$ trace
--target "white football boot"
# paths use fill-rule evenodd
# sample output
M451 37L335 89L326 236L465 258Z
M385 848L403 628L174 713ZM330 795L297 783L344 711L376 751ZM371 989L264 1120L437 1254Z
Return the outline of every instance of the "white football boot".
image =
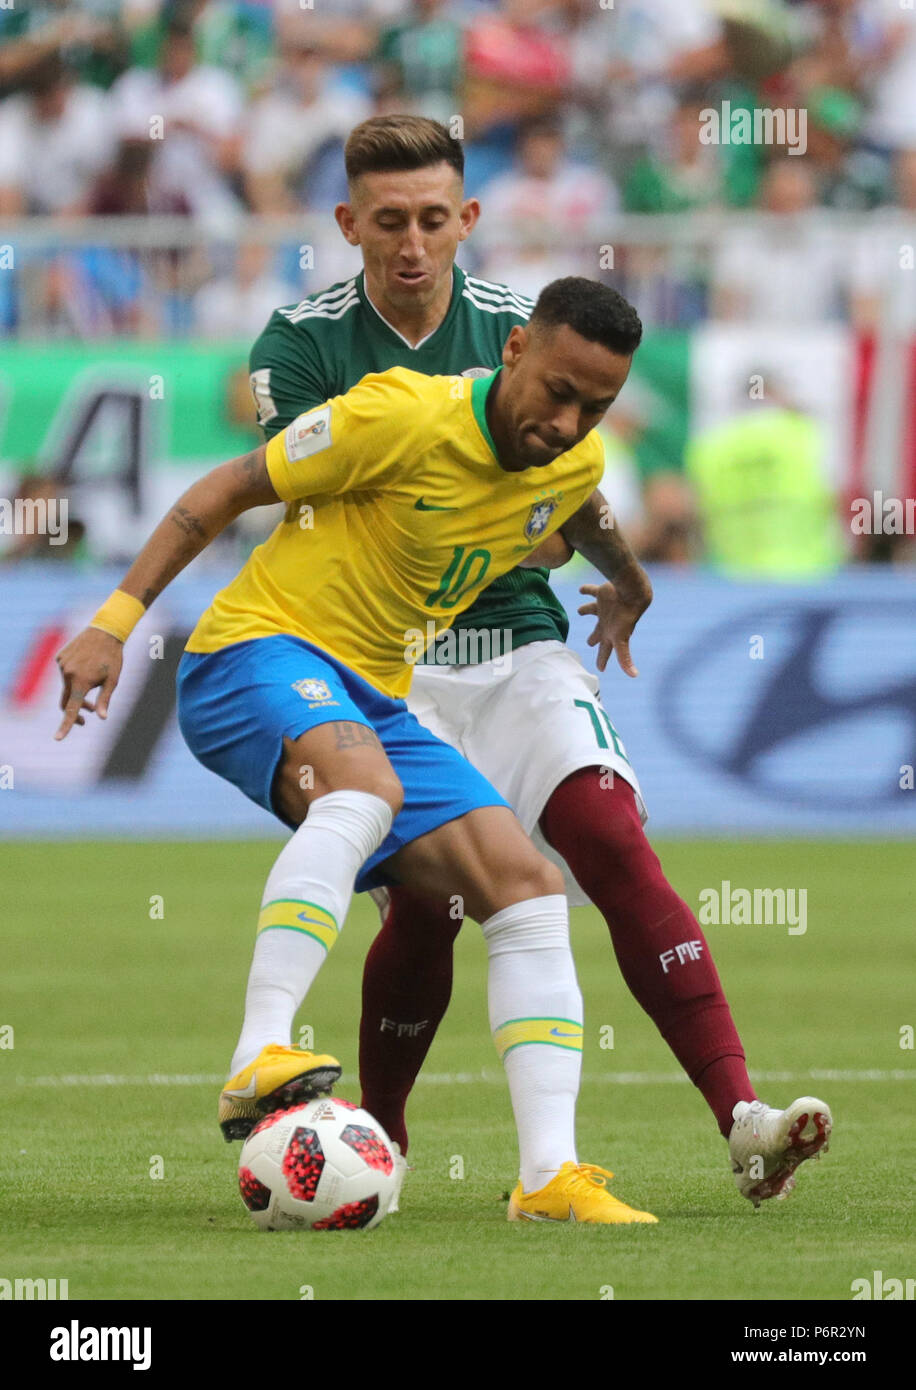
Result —
M797 1100L784 1110L777 1110L758 1100L737 1102L733 1110L733 1124L728 1141L732 1167L739 1192L757 1207L764 1200L771 1198L784 1199L795 1186L795 1169L806 1159L819 1157L827 1148L832 1126L831 1110L822 1100L807 1096Z
M406 1159L402 1154L399 1144L395 1141L391 1141L391 1148L394 1158L395 1189L388 1207L388 1215L398 1213L400 1209L399 1204L400 1195L409 1166Z

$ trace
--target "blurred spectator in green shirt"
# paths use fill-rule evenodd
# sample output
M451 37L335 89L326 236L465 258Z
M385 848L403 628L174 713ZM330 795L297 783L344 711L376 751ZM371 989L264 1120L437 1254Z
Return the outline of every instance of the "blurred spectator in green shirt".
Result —
M444 14L443 0L414 0L410 17L381 31L376 59L382 66L380 97L396 95L402 99L404 107L415 113L447 124L451 116L460 111L461 92L464 74L464 41L462 25Z

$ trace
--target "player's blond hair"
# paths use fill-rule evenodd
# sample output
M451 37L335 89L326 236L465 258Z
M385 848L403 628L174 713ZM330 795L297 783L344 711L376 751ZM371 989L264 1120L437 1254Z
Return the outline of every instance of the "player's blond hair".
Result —
M464 171L464 153L460 142L443 124L428 118L407 114L374 116L362 122L351 131L345 146L345 165L348 182L352 183L363 174L419 169L444 162L450 164L462 179Z

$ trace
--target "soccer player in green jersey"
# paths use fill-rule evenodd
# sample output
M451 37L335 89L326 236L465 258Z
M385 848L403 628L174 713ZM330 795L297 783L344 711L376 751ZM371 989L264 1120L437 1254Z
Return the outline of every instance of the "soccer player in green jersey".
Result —
M506 798L539 848L562 869L570 903L594 902L606 919L623 977L709 1105L728 1146L739 1191L755 1203L790 1191L798 1164L824 1147L831 1122L827 1106L806 1096L782 1111L759 1102L747 1073L744 1051L700 925L666 880L642 828L646 814L638 782L620 737L599 699L597 680L567 647L568 617L550 588L546 567L512 570L489 586L416 666L408 706L429 729L464 753ZM483 375L499 363L507 332L530 317L532 302L508 287L467 275L453 263L458 245L470 235L482 209L463 193L463 148L442 125L417 116L374 117L351 132L345 154L351 201L335 210L342 234L363 253L364 270L356 277L276 311L250 353L251 381L266 436L286 428L295 416L372 373L401 365L423 372ZM455 921L447 897L438 902L397 885L382 899L383 926L366 959L360 1059L363 1103L406 1151L406 1100L450 998ZM650 584L598 493L593 504L561 529L565 540L547 556L561 562L575 547L606 577L605 585L583 587L591 600L582 608L602 620L597 665L603 671L613 649L624 673L635 676L628 639L651 598ZM572 433L582 407L574 383L559 369L544 384Z

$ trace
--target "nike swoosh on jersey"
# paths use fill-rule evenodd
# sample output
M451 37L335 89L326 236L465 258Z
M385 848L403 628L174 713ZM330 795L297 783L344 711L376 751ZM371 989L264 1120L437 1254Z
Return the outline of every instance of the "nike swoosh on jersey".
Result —
M581 1032L577 1031L571 1032L564 1032L554 1027L549 1030L551 1035L554 1035L560 1037L567 1037L576 1038L581 1037Z
M442 506L426 503L423 498L418 498L414 505L414 509L425 511L452 511L459 509L456 507Z

